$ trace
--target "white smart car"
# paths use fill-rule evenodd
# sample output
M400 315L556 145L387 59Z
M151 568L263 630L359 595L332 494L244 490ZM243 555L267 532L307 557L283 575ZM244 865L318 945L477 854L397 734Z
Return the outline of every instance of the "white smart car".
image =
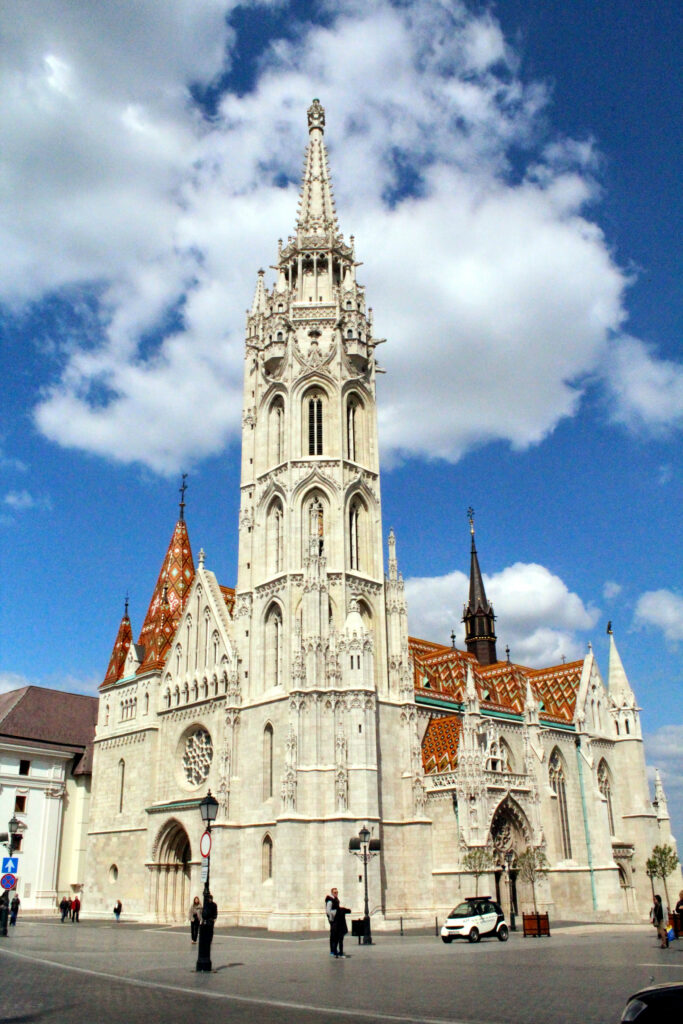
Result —
M449 943L456 938L466 938L473 943L479 942L482 936L495 935L502 943L509 938L509 931L501 906L489 897L480 897L468 898L457 906L449 915L441 930L441 938L444 943Z

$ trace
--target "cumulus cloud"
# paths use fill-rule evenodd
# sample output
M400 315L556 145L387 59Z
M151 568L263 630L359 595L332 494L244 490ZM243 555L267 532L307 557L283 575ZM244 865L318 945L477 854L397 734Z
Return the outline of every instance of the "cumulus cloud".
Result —
M534 667L540 667L582 657L586 647L577 634L595 626L599 614L598 610L585 604L578 595L570 591L562 580L543 566L533 563L516 563L495 574L484 577L486 592L497 616L499 633L497 647L499 658L503 659L505 646L509 644L511 660ZM464 646L464 636L461 623L463 604L467 600L469 581L465 574L455 571L442 577L417 577L406 580L409 631L414 635L445 644L449 643L451 631L455 629L458 646Z
M52 507L52 503L50 497L36 497L26 490L7 492L3 499L3 504L11 509L15 512L19 512L29 510L36 510L49 511Z
M191 84L208 85L228 67L235 39L224 18L235 4L226 0L142 0L124 19L117 3L83 9L64 0L49 0L4 15L9 60L0 73L6 108L0 183L12 193L0 246L0 290L10 305L57 293L66 302L85 289L96 306L95 323L57 342L57 366L34 415L39 429L55 442L167 473L220 449L240 432L244 309L250 300L256 268L273 260L276 237L292 230L305 132L305 110L315 94L326 104L331 160L343 230L355 232L378 332L391 342L382 351L389 373L379 389L381 438L385 457L426 456L455 460L470 447L499 438L520 449L543 440L564 417L576 415L587 380L607 374L609 338L618 336L624 320L623 295L627 282L589 211L600 195L594 179L599 160L592 141L547 138L545 85L521 78L517 56L491 14L429 0L411 4L340 2L329 9L325 26L302 23L295 42L275 38L262 56L252 92L224 94L210 120L192 99ZM677 421L677 370L627 338L615 344L614 416L663 424ZM664 384L672 396L662 409L628 369L634 351L652 379Z
M657 434L675 425L683 427L683 364L658 358L651 348L638 339L626 337L621 339L612 352L611 371L606 378L612 394L614 419L624 423L636 432L645 428Z
M683 639L683 597L676 592L666 589L645 592L637 601L634 617L634 624L638 627L651 627L661 631L669 642L676 644Z
M19 673L8 671L0 671L0 693L4 693L32 685L32 681Z
M619 583L609 580L605 582L603 589L603 596L605 600L610 601L615 599L622 591L622 587Z

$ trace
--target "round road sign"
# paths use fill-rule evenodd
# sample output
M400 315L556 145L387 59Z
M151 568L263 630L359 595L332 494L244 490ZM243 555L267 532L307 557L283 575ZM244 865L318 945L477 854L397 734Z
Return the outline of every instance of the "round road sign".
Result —
M209 856L211 848L211 837L210 832L206 831L202 835L200 841L200 850L201 856L205 858Z
M15 888L17 879L15 875L11 874L4 874L0 879L0 885L3 889L8 890Z

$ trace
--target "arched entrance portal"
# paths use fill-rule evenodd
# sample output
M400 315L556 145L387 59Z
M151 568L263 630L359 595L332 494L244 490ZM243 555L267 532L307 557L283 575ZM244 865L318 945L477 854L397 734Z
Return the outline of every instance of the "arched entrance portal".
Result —
M163 826L157 837L151 866L151 910L157 920L169 921L183 921L186 915L190 894L190 871L191 851L190 842L184 827L176 820L172 819Z
M525 892L520 894L516 866L517 856L530 845L531 834L528 822L524 813L516 802L508 797L497 808L492 818L489 841L491 845L494 864L497 901L501 904L508 920L511 913L518 914L520 898L524 900Z

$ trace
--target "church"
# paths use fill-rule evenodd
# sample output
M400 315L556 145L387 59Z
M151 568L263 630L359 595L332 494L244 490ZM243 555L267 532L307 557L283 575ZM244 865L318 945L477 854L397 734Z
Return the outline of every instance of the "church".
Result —
M492 868L478 884L513 910L529 909L531 893L517 876L516 859L528 846L544 850L551 868L535 892L540 907L559 917L594 919L643 917L652 895L645 865L655 843L673 843L664 791L657 779L654 803L649 793L638 704L611 635L609 667L604 681L591 650L583 660L534 670L497 657L494 610L486 596L470 514L470 588L464 612L467 650L409 637L409 614L392 531L385 572L376 405L376 339L351 235L347 243L337 221L324 138L325 113L318 99L308 109L309 136L295 233L277 251L276 279L270 288L261 270L246 325L238 568L235 588L220 584L200 550L195 564L183 501L136 643L127 606L99 694L83 905L91 913L106 912L121 898L128 914L150 921L183 921L192 896L201 893L200 802L210 789L219 802L211 854L211 883L221 923L289 931L324 927L323 898L333 884L360 915L364 883L348 843L366 825L381 847L367 868L373 930L432 923L475 888L465 860L470 850L488 849Z

